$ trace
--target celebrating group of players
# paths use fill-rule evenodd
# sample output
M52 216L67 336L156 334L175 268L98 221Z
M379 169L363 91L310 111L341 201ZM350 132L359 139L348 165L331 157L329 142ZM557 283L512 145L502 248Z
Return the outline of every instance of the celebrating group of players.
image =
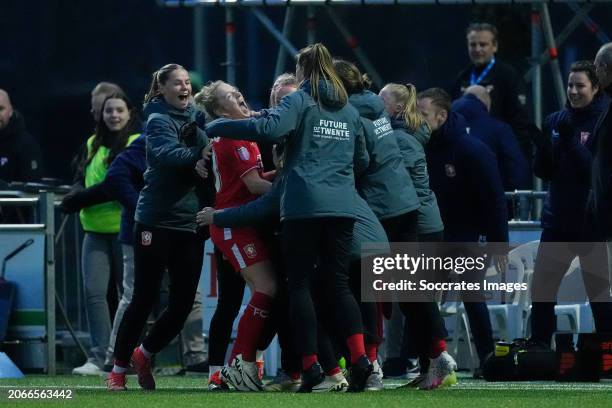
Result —
M295 74L282 74L272 88L269 109L253 113L236 87L221 81L211 82L193 97L187 70L173 63L155 71L144 109L147 167L135 214L134 293L117 332L114 365L107 381L110 390L125 390L128 364L135 368L142 389L155 389L150 358L178 334L192 304L202 263L202 238L208 230L218 256L219 302L210 333L210 390L233 388L245 391L280 389L302 392L382 390L382 372L376 357L381 335L378 305L360 301L359 249L364 242L415 241L421 236L434 240L443 228L434 196L429 188L424 150L431 129L417 109L417 93L413 85L387 84L378 96L368 90L369 80L352 63L334 59L321 43L299 51ZM430 363L413 385L427 390L455 382L456 363L445 350L445 331L436 303L403 304L402 311L427 322L416 332ZM277 384L263 385L258 357L277 333L281 344L284 378ZM151 308L150 299L159 288L159 277L167 269L170 281L169 305L138 346L138 339ZM227 364L223 360L246 281L252 295L239 323L237 337ZM265 172L257 142L273 144L274 171ZM197 193L208 183L215 183L215 199L202 209ZM341 371L339 360L346 359L349 372ZM237 273L243 280L224 276Z

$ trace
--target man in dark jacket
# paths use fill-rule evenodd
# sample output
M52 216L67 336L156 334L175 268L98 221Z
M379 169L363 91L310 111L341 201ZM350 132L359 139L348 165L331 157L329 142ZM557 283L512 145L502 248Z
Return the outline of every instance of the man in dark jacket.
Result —
M491 24L485 23L473 23L466 29L468 52L471 64L459 73L451 93L454 99L459 98L470 85L480 85L486 88L490 95L492 101L490 111L492 116L507 123L512 127L520 147L527 160L531 164L532 151L530 123L526 110L526 94L524 82L511 65L497 59L495 55L498 49L498 35L497 28Z
M426 153L431 189L435 192L445 229L444 233L446 242L478 242L485 235L487 242L508 242L508 230L506 204L502 182L495 156L483 143L467 134L467 123L462 115L451 111L451 98L445 91L439 88L432 88L418 94L418 108L432 130L431 140L426 149ZM481 365L489 353L493 351L492 329L487 307L484 301L464 302ZM494 255L495 264L499 271L504 267L504 255ZM474 277L476 282L481 281L484 276Z
M23 118L18 111L14 110L9 96L7 92L0 88L0 180L7 182L19 181L21 182L36 181L40 179L42 175L41 158L41 151L38 143L26 130L25 123Z
M466 89L464 96L454 101L452 105L452 110L464 116L469 126L469 134L475 137L489 147L496 157L505 192L528 188L529 184L529 170L527 162L517 142L511 127L505 123L494 118L489 113L491 102L490 96L484 87L479 85L472 85Z

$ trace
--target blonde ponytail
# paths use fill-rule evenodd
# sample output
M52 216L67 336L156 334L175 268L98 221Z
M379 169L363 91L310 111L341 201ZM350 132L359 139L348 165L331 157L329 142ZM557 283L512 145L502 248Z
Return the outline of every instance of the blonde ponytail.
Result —
M405 123L407 128L410 132L414 132L421 127L424 122L424 120L417 108L417 92L416 88L412 83L404 84L390 83L385 86L389 91L397 103L403 106L402 111L397 115L402 117Z

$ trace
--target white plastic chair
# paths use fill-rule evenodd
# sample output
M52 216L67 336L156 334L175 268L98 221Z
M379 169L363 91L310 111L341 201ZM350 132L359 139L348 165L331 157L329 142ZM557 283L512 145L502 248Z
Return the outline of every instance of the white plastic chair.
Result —
M529 290L512 292L511 302L507 304L496 304L488 306L491 319L505 338L509 340L523 336L525 317L529 314L530 300L530 294ZM472 344L467 314L461 302L450 302L442 304L441 313L443 317L455 316L455 325L453 335L447 346L450 353L459 358L461 344L465 345L471 369L478 367L478 359ZM529 288L539 244L537 240L524 244L514 249L508 254L511 282L522 282L527 283ZM490 267L487 271L486 277L487 281L501 281L501 275L497 273L494 267Z
M526 291L515 291L509 294L510 298L508 303L487 305L492 321L498 329L498 334L507 341L512 341L514 338L525 337L525 326L526 318L529 314L531 301L530 292L530 285L538 249L539 245L539 241L532 241L519 246L508 253L508 267L506 273L506 282L519 283L526 283L528 288ZM494 270L494 276L501 283L501 275L496 273L495 268L489 268Z
M584 284L579 259L577 256L572 262L568 270L563 279L557 295L559 299L575 298L578 294L579 299L571 302L562 302L555 306L555 314L557 318L558 327L560 318L567 317L569 324L569 331L573 333L589 333L593 332L594 326L591 310Z

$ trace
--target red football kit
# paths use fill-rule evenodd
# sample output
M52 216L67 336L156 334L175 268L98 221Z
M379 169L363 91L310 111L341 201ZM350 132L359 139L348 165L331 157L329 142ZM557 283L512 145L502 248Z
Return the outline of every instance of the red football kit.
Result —
M215 176L216 197L214 206L218 210L242 205L259 198L250 192L242 179L248 172L256 170L263 179L263 165L259 148L255 142L243 141L220 138L213 140L212 149L212 165ZM269 259L267 250L254 228L222 228L211 225L210 230L211 238L214 244L229 261L237 272L249 266Z

